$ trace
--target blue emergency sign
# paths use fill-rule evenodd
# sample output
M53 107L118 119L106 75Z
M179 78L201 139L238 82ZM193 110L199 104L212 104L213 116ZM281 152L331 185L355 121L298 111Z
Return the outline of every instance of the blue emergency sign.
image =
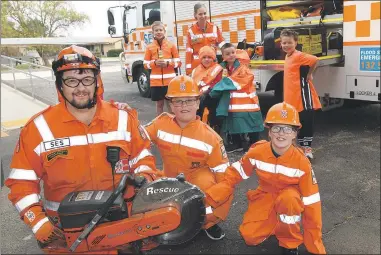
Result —
M360 50L359 62L360 66L359 67L360 71L380 72L380 47L361 47Z
M153 37L152 32L145 32L144 35L144 44L147 45L151 44L153 40Z

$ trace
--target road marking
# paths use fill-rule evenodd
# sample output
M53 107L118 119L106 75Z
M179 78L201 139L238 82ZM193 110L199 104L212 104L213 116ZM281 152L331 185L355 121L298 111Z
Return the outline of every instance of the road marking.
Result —
M8 121L1 122L1 126L7 130L19 128L25 125L30 118L23 118L25 119L21 119Z
M32 235L29 235L23 238L24 241L29 240L32 238Z
M5 137L10 136L8 134L3 131L1 131L1 137Z

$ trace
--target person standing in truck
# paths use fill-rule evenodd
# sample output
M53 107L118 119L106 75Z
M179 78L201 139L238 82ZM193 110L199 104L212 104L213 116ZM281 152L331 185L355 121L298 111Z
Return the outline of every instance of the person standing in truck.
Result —
M189 29L187 34L186 55L186 74L191 75L193 69L199 65L201 61L199 57L199 50L204 46L210 46L216 49L222 47L225 43L221 30L215 25L207 21L207 9L205 5L200 3L194 4L194 16L197 22L192 25Z
M176 76L175 68L181 68L181 63L176 46L165 38L165 27L163 23L159 21L155 21L152 25L152 30L154 38L153 42L147 46L144 58L144 68L150 70L150 77L151 99L156 102L156 112L158 117L164 110L165 96L166 95L169 82ZM170 110L168 104L167 105L168 112Z
M286 55L284 67L284 101L294 106L299 113L302 127L298 134L298 143L303 149L306 156L311 160L313 159L312 148L311 149L314 130L314 115L316 110L321 109L321 105L319 98L312 82L313 78L312 75L318 64L318 57L296 50L296 47L298 43L298 33L289 29L283 29L280 35L281 46Z

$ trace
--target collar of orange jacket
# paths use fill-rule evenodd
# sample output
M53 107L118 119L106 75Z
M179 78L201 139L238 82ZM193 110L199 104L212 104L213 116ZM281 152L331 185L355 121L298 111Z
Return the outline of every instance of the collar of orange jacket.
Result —
M190 128L195 126L198 125L201 120L201 118L200 117L196 115L196 119L195 119L191 121L183 128L182 129ZM181 128L178 123L174 114L172 117L172 119L179 127L180 128Z

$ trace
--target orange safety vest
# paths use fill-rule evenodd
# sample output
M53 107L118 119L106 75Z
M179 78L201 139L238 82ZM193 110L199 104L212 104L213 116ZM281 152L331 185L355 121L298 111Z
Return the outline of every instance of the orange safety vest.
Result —
M192 77L193 79L199 87L200 93L201 94L214 86L215 83L219 81L220 80L216 79L223 69L218 63L213 63L209 68L205 68L202 64L198 65L192 72Z
M241 234L247 243L251 242L247 240L256 240L251 243L257 245L273 233L275 224L284 231L281 234L282 242L289 247L294 247L294 245L303 241L308 251L314 254L323 254L326 252L322 239L322 226L321 203L318 185L310 163L302 151L292 145L282 156L275 157L271 147L271 142L263 141L259 141L251 147L247 153L238 161L232 164L226 171L224 181L206 191L207 198L209 198L217 204L222 202L231 196L232 190L228 189L233 187L243 180L248 179L255 172L257 176L259 185L256 190L250 190L247 194L249 201L248 211L244 215L243 223L240 228ZM278 202L277 197L287 189L294 192L288 192L288 194L295 194L289 204L273 205ZM291 211L293 215L278 215L272 212L278 209L277 207L283 207L280 209ZM300 227L293 227L299 225L302 220L303 226L303 237L300 232ZM261 227L255 234L252 230L257 227ZM296 210L300 215L295 215ZM268 228L266 224L271 225ZM296 194L300 194L299 198Z
M235 69L229 71L228 76L222 79L215 87L216 87L223 83L228 84L233 84L236 90L231 90L230 95L229 112L253 112L260 111L260 108L258 96L256 92L256 88L254 82L254 76L250 69L244 64L239 61L239 66ZM220 64L224 67L226 66L226 61Z
M193 69L197 67L200 63L199 56L198 54L200 49L204 46L210 46L215 48L219 47L221 48L225 43L222 33L218 27L212 23L206 21L206 27L205 31L199 28L197 23L193 24L189 29L187 34L186 53L186 74L190 75Z
M176 45L164 38L160 45L157 40L147 46L145 53L144 60L144 69L151 69L150 80L150 86L168 86L169 82L176 76L175 69L181 67L181 62ZM167 67L162 68L155 65L155 60L159 59L160 57L167 62ZM161 50L162 56L159 55Z
M11 172L5 183L10 190L9 199L22 216L32 206L41 205L45 207L47 216L53 217L57 216L57 210L62 199L69 193L75 191L98 190L112 190L113 182L111 166L106 159L106 145L120 147L120 161L116 164L115 173L115 183L118 183L123 173L130 172L143 175L154 179L156 172L155 160L150 151L150 142L144 128L139 123L135 110L126 111L117 109L114 105L98 99L96 113L90 125L86 125L75 118L67 109L64 103L60 103L45 110L32 117L22 130L11 164ZM40 180L43 180L44 194L44 202L40 197Z
M209 188L223 179L224 173L229 164L229 162L222 139L219 135L206 124L202 122L199 118L189 123L185 128L181 128L176 121L174 115L163 113L145 126L150 138L157 146L162 157L164 175L170 177L176 177L179 173L184 173L186 180L191 183L196 185L203 191ZM216 218L224 220L227 217L230 206L230 202L218 208L212 208L206 204L207 214L211 214L216 217L211 217L207 216L207 221L203 228L207 228L218 221Z
M284 101L290 104L295 107L298 112L305 110L320 109L321 105L320 101L312 81L307 81L307 75L311 66L312 66L319 60L316 56L308 54L295 50L293 54L285 59L284 70Z

